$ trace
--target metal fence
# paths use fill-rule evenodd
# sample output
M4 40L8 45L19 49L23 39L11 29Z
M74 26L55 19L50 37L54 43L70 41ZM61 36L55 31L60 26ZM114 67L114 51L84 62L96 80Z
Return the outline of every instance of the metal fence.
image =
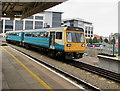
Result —
M86 51L87 55L93 57L97 57L98 54L101 53L112 55L113 55L113 45L107 45L104 47L87 47ZM115 47L114 52L115 55L118 55L118 49L119 48Z

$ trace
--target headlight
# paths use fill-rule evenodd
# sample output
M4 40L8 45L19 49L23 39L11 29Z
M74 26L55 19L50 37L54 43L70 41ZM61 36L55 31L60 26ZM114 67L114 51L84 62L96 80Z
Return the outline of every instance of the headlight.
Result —
M80 45L83 47L85 47L85 44Z
M67 44L67 47L71 47L71 44Z

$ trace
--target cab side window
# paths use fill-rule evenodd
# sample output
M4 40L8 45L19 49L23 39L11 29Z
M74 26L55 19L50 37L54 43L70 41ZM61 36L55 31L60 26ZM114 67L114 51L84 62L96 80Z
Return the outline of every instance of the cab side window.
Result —
M62 32L56 32L56 39L58 39L62 40Z

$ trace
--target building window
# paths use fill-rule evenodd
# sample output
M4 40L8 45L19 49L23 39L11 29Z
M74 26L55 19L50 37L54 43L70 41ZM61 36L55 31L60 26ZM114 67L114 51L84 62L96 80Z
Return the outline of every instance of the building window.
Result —
M87 36L90 37L90 35Z
M87 30L87 25L85 28L86 32Z
M27 19L33 19L33 16L28 16L30 17L24 18Z
M85 33L87 33L87 30L85 30Z
M90 27L88 27L88 31L90 31Z
M56 39L62 39L62 32L56 32Z
M91 31L91 34L93 34L93 31Z
M23 21L19 20L16 20L15 23L15 30L23 30Z
M70 26L74 26L74 24L70 24Z
M35 19L39 20L43 20L43 16L35 16Z
M93 37L93 35L90 36Z
M90 34L90 31L88 31L88 34Z
M25 21L25 29L33 29L33 21Z
M8 31L12 31L13 29L13 20L5 20L5 32Z
M74 21L71 21L70 24L70 26L74 26Z
M93 27L91 27L91 31L93 31Z
M35 21L35 29L39 29L43 27L43 22L39 21Z

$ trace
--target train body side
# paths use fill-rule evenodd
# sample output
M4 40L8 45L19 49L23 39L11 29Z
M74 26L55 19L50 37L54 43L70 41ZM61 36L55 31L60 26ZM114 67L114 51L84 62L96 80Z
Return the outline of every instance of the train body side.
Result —
M26 43L29 44L38 46L43 47L54 50L59 50L64 51L64 36L61 37L63 38L59 37L62 39L58 39L60 38L56 36L56 34L61 33L62 33L62 36L64 34L63 30L58 31L52 30L46 31L48 30L44 31L30 31L24 32L24 36L23 43L26 44Z
M7 41L11 41L22 42L23 38L23 32L22 31L18 32L13 32L15 31L11 32L8 32L6 38Z
M26 43L39 46L43 47L47 47L48 49L49 45L49 38L47 37L43 37L37 36L41 33L46 33L46 31L36 31L38 32L32 31L34 32L24 32L24 36L23 43ZM27 35L28 35L28 36L27 37Z
M8 36L6 38L7 41L16 44L16 43L26 47L26 48L28 47L32 47L30 46L36 47L41 50L41 49L45 51L47 51L52 54L55 54L55 56L60 54L66 57L66 59L79 58L81 58L86 48L85 44L85 40L84 31L82 28L72 27L62 27L58 28L48 28L36 30L32 30L16 31L11 31L7 33Z
M53 49L57 50L64 51L64 33L66 32L64 30L57 30L57 31L56 30L54 35L55 35L55 41L53 40L53 42L55 42L55 44L53 44L53 46L55 46L55 48L53 47ZM50 35L51 35L52 31L50 32ZM52 45L51 43L49 44ZM50 47L51 48L51 46ZM51 42L51 41L50 42Z

